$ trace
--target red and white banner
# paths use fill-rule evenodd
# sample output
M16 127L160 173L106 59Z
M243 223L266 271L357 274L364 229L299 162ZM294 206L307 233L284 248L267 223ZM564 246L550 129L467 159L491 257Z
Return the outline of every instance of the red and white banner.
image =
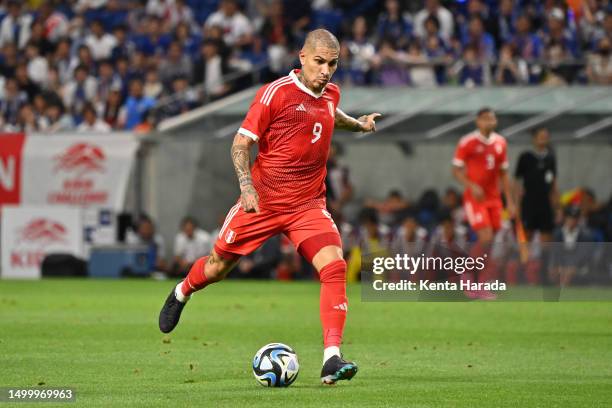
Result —
M0 206L7 204L19 204L21 201L20 191L21 183L20 177L21 173L22 150L25 139L24 134L0 134Z
M139 142L128 134L123 135L73 135L19 136L22 141L20 146L17 136L0 136L2 148L0 153L1 163L0 204L89 206L110 208L119 212L123 207L130 172ZM5 139L9 142L5 150Z
M41 278L40 266L45 256L51 253L67 253L82 257L83 247L83 210L79 208L56 206L52 207L4 206L2 213L1 223L2 229L2 278Z

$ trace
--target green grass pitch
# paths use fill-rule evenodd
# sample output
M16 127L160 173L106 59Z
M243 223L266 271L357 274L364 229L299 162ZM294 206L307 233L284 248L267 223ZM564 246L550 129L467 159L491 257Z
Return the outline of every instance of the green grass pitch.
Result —
M42 384L47 387L72 386L76 391L76 404L47 404L43 406L126 407L391 407L612 407L612 304L608 302L404 303L361 303L359 286L349 286L349 313L343 353L358 363L361 370L353 380L330 387L320 386L321 348L317 283L247 282L226 281L198 293L186 308L180 326L169 336L162 335L157 328L158 312L173 283L135 280L46 280L34 282L0 281L0 386L30 387ZM251 358L260 346L273 341L285 342L296 349L302 367L297 381L287 389L266 389L256 383L250 369Z

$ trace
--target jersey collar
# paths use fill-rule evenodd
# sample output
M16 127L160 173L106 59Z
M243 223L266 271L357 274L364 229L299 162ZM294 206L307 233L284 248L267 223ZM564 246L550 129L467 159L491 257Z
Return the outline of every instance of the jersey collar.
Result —
M493 131L488 138L482 135L480 131L477 130L475 133L477 138L483 143L489 145L493 143L496 137L495 133Z
M318 98L322 96L325 91L325 86L323 89L320 94L316 94L302 83L297 76L297 72L299 72L299 70L295 69L297 70L292 70L289 74L289 76L293 81L298 88L304 92L315 98Z

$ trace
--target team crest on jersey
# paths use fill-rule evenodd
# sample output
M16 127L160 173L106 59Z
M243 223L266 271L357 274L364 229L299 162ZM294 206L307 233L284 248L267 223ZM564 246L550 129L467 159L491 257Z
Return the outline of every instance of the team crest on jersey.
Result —
M497 153L500 154L502 153L502 146L499 144L498 143L495 147Z
M335 116L335 111L334 107L333 102L329 101L327 103L329 111L330 114L333 119Z
M228 229L225 235L225 242L229 244L234 243L236 237L236 233L232 230L228 228Z

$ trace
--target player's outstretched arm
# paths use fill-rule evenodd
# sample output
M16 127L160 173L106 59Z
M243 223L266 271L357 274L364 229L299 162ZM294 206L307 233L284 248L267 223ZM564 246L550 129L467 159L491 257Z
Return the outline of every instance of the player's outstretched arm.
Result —
M231 152L232 159L236 174L238 179L241 192L241 206L245 212L259 212L258 201L259 203L259 197L253 185L250 167L250 148L255 142L250 138L240 134L236 134L232 145Z
M347 130L355 132L372 132L376 131L375 122L375 119L382 115L379 113L373 113L368 115L364 115L356 119L348 115L338 108L336 109L334 128L339 129Z

